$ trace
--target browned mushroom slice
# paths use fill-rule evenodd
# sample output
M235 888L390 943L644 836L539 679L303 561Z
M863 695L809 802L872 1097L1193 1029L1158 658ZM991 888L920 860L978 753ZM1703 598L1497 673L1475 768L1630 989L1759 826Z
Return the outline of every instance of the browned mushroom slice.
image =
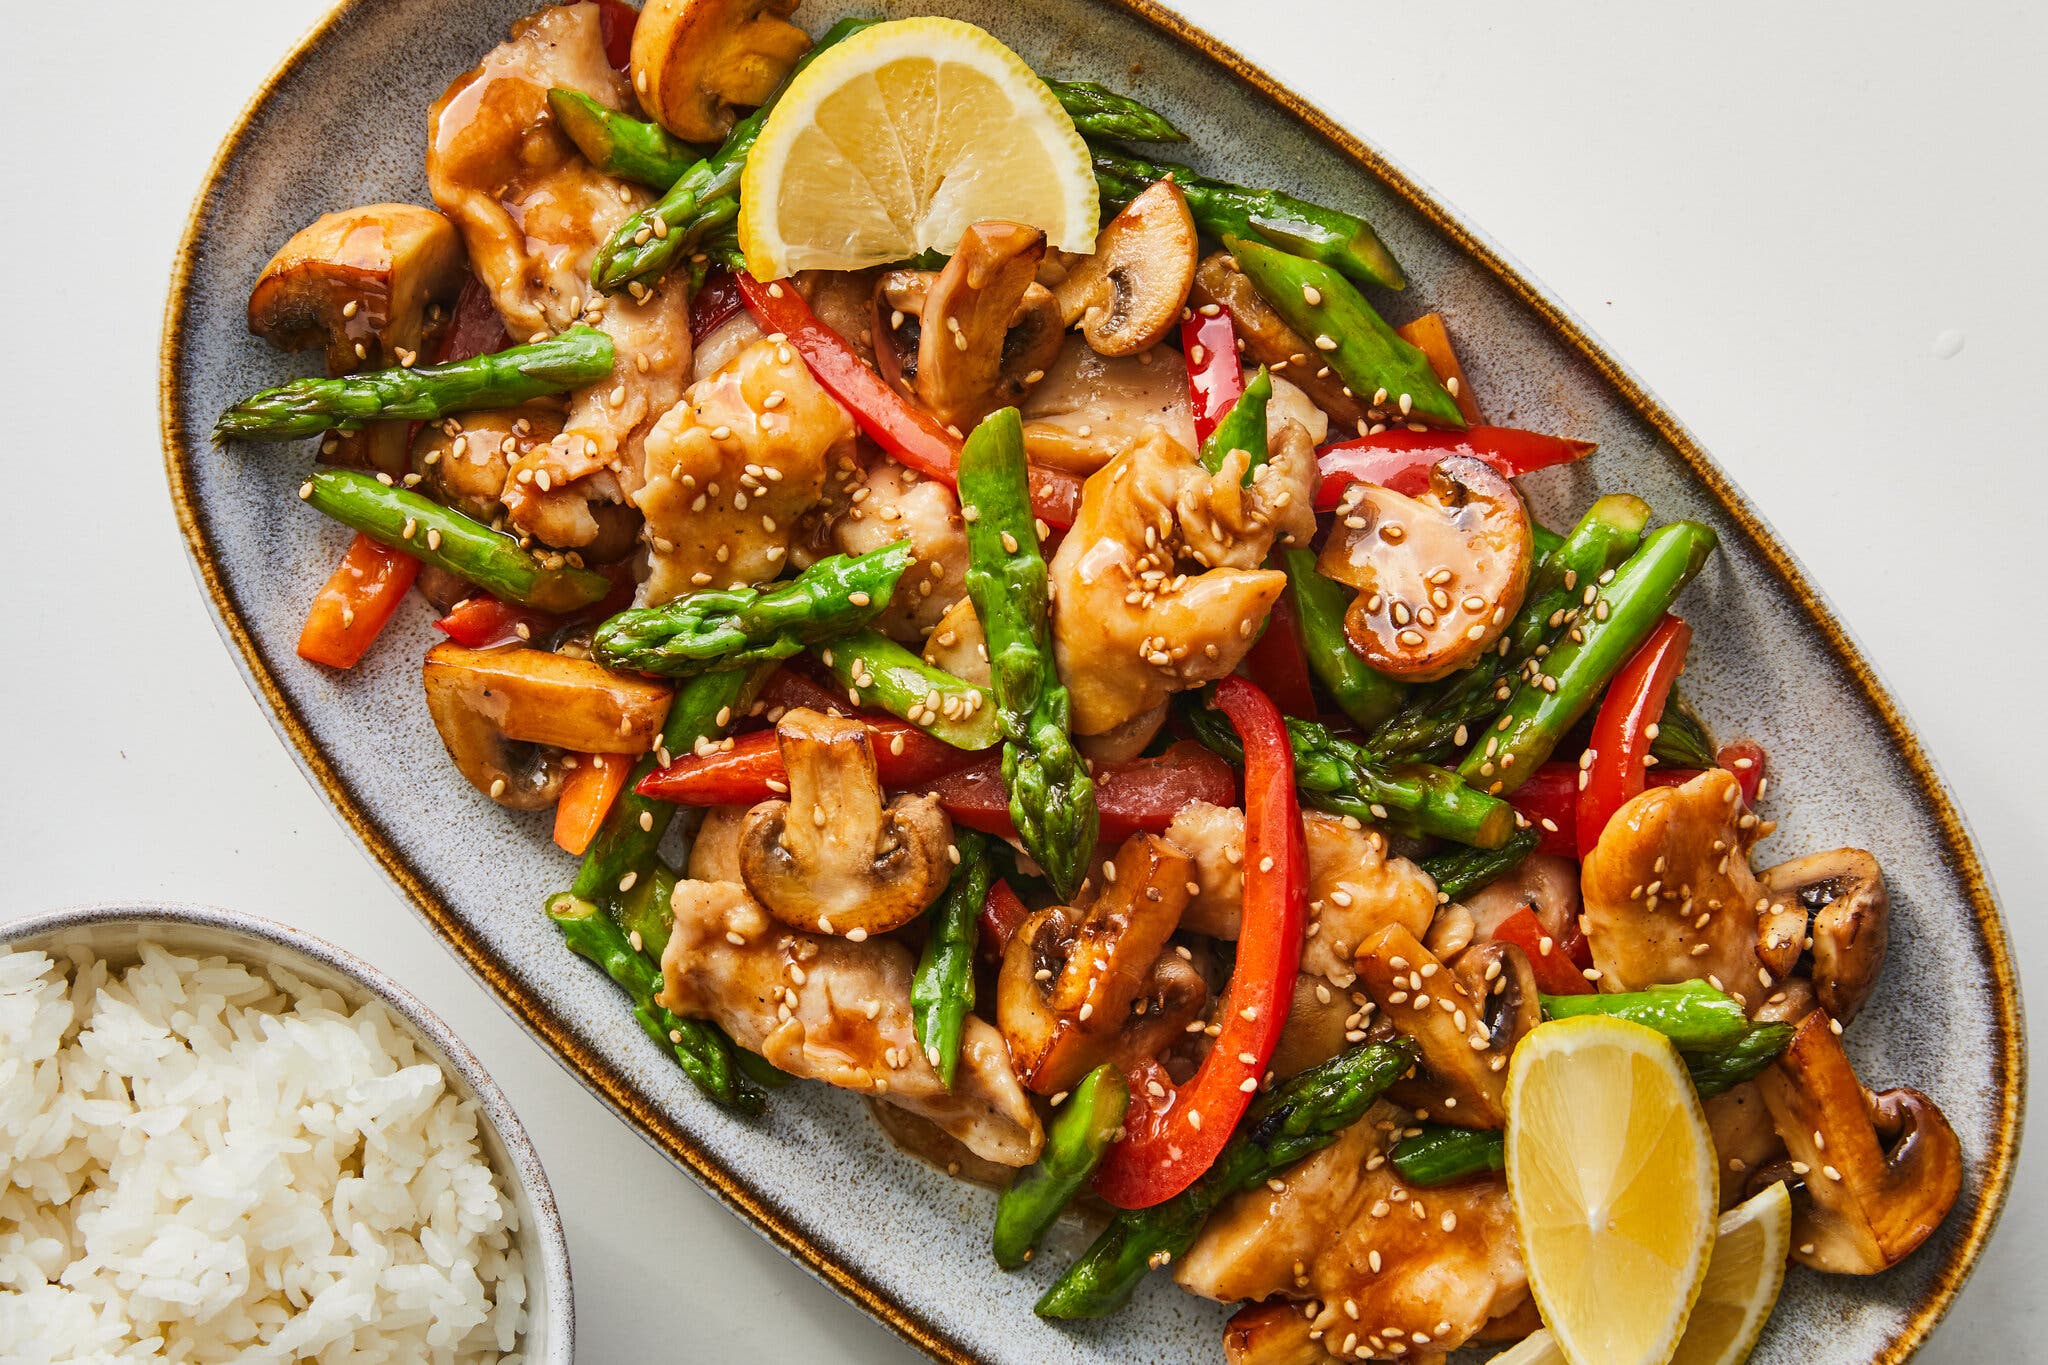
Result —
M287 241L262 271L248 301L249 330L289 352L321 347L329 375L411 364L424 344L429 306L454 294L463 279L464 253L454 226L438 212L408 204L382 203L322 215ZM334 433L323 444L323 455L331 462L369 467L394 476L404 471L406 426L402 423L376 423L357 433Z
M1166 840L1142 832L1127 839L1112 862L1115 874L1090 903L1077 907L1055 906L1033 913L1012 937L1005 950L998 983L997 1018L1024 1085L1045 1095L1069 1089L1090 1069L1110 1058L1133 1060L1160 1047L1201 1008L1170 954L1161 956L1187 902L1191 861Z
M1066 326L1079 324L1086 340L1100 355L1134 355L1164 339L1179 321L1195 277L1198 233L1180 188L1164 179L1140 194L1098 233L1094 255L1077 259L1063 280L1053 287Z
M1281 1301L1247 1305L1229 1319L1224 1328L1223 1348L1226 1365L1332 1365L1339 1359L1324 1348L1321 1333L1313 1325L1313 1309L1305 1314L1302 1305Z
M872 303L876 366L887 383L916 399L942 421L965 431L998 406L1018 402L1059 357L1065 327L1053 294L1032 277L1044 248L1043 233L1019 224L992 222L971 226L944 271L892 270L877 278Z
M787 712L776 725L778 741L789 784L789 800L760 803L750 811L740 836L741 875L749 891L778 919L794 927L860 940L898 928L918 916L944 889L950 874L951 825L933 796L901 795L886 804L867 727L855 720L800 708Z
M1811 977L1819 1005L1845 1025L1859 1012L1882 971L1888 945L1889 894L1876 858L1866 850L1843 848L1794 859L1762 872L1758 880L1771 903L1760 923L1759 957L1780 977L1791 974L1806 951L1811 953Z
M478 651L442 643L428 652L423 677L429 711L452 759L472 785L501 804L527 810L553 804L563 774L552 757L520 756L516 744L590 753L635 754L646 752L657 735L671 702L670 688L615 674L590 661L528 649Z
M1390 1096L1436 1120L1462 1127L1497 1128L1505 1123L1506 1059L1515 1042L1540 1021L1540 1004L1527 960L1511 945L1491 944L1463 955L1458 972L1447 968L1402 924L1391 924L1361 947L1357 956L1359 982L1389 1023L1418 1042L1424 1075L1400 1083Z
M1838 1273L1873 1274L1896 1264L1925 1241L1947 1214L1961 1189L1960 1142L1938 1107L1920 1091L1902 1088L1871 1094L1863 1090L1826 1011L1814 1010L1801 1021L1788 1048L1756 1082L1789 1155L1791 1173L1804 1182L1794 1195L1794 1259L1813 1268Z
M1432 467L1427 491L1417 499L1369 483L1351 485L1318 563L1322 573L1359 590L1344 623L1353 647L1375 668L1410 681L1431 681L1471 664L1493 645L1523 601L1530 570L1533 532L1525 505L1507 479L1475 457L1453 456Z
M735 122L738 108L762 105L776 91L811 44L804 30L787 21L798 0L646 0L634 30L630 68L643 110L676 136L690 142L709 143L723 139Z
M1229 314L1247 361L1263 364L1290 381L1328 416L1340 439L1355 433L1363 436L1369 428L1368 404L1357 396L1331 371L1310 341L1294 331L1260 295L1227 251L1217 251L1204 258L1197 269L1189 303L1199 307L1214 305Z

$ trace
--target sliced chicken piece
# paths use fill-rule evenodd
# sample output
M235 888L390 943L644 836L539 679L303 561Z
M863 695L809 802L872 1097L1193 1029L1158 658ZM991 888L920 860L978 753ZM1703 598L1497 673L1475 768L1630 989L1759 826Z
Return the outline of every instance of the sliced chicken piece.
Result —
M990 686L992 679L985 632L971 600L963 597L949 608L926 639L923 654L925 662L965 681L984 687Z
M1552 940L1563 941L1581 912L1580 867L1575 861L1561 856L1538 853L1527 858L1511 872L1467 896L1462 904L1473 915L1475 940L1489 940L1500 924L1523 908L1531 909Z
M948 1092L917 1043L909 995L914 961L908 949L886 938L857 943L789 929L779 924L735 882L679 882L672 901L675 925L663 957L664 989L659 1002L682 1016L713 1019L740 1044L787 1072L874 1096L931 1120L982 1158L1013 1168L1035 1161L1043 1144L1043 1128L1013 1071L1000 1033L976 1016L968 1017L954 1091Z
M689 879L704 882L744 882L741 867L741 834L751 806L721 806L706 809L690 849L686 870Z
M690 387L687 397L661 417L647 440L647 481L636 499L647 520L651 573L640 594L645 604L661 603L692 590L771 581L783 571L798 519L820 501L830 468L853 448L854 426L846 411L822 389L789 345L765 336L746 347L722 371Z
M1750 1196L1752 1177L1784 1158L1785 1148L1754 1080L1740 1084L1703 1102L1718 1161L1720 1206L1724 1211Z
M1318 1304L1312 1326L1333 1355L1414 1357L1452 1351L1481 1331L1491 1319L1518 1308L1528 1290L1504 1180L1497 1176L1427 1190L1405 1188L1384 1155L1406 1114L1383 1102L1329 1146L1283 1174L1279 1190L1263 1185L1234 1197L1219 1208L1176 1269L1175 1280L1194 1293L1225 1301L1280 1296Z
M1155 429L1188 449L1196 445L1186 369L1174 352L1160 347L1127 357L1101 357L1078 334L1067 337L1056 359L1020 404L1028 455L1036 462L1088 475Z
M965 600L966 540L957 495L943 483L923 477L889 459L877 459L867 468L863 482L851 490L851 506L833 523L832 538L841 551L858 555L892 542L908 539L915 555L888 607L877 620L876 627L897 640L912 644L921 643L955 605Z

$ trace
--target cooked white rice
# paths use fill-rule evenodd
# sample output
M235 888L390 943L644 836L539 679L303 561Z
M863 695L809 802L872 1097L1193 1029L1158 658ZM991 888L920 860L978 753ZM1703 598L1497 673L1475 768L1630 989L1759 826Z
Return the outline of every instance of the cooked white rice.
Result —
M189 958L145 945L138 964L116 974L92 958L53 960L39 952L0 953L0 1362L168 1361L185 1362L513 1362L526 1310L516 1211L479 1146L477 1117L389 1011L373 1000L352 1011L336 993L219 957Z

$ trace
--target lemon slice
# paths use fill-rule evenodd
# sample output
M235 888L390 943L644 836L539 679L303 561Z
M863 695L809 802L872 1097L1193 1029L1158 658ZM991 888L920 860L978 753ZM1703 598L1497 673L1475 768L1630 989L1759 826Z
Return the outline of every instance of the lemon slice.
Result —
M1610 1017L1589 1016L1541 1024L1514 1050L1508 1085L1506 1175L1533 1297L1569 1365L1662 1365L1671 1360L1708 1267L1716 1232L1717 1186L1712 1138L1692 1083L1668 1040L1646 1027Z
M1740 1365L1748 1358L1782 1288L1791 1227L1791 1203L1784 1184L1777 1183L1722 1216L1706 1276L1670 1365ZM1566 1365L1548 1330L1539 1330L1490 1360L1488 1365Z
M742 172L739 238L753 274L771 280L805 269L848 270L899 261L929 249L950 253L972 223L1000 218L1039 227L1055 249L1091 253L1099 219L1099 196L1087 146L1050 90L1017 55L980 27L947 18L915 18L877 24L823 52L790 82L768 118Z

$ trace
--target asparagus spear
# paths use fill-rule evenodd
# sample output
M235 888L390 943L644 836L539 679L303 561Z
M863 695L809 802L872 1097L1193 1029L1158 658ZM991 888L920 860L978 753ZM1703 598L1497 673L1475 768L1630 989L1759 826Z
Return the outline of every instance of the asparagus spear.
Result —
M859 556L836 555L818 561L794 579L763 589L739 587L690 593L657 607L626 610L604 622L593 636L592 655L607 667L678 678L709 670L727 670L790 657L810 645L863 627L887 607L898 581L913 557L909 541L895 541Z
M1370 727L1387 720L1401 704L1404 685L1372 668L1350 646L1342 622L1354 596L1352 590L1321 575L1315 568L1317 555L1309 549L1288 549L1280 551L1280 562L1288 577L1298 636L1311 671L1345 713L1361 726Z
M594 571L573 567L556 558L545 560L520 546L515 539L414 492L388 484L366 471L329 469L318 471L301 487L301 498L319 511L381 543L450 572L510 602L554 613L571 612L600 600L612 590L610 580Z
M1218 472L1231 451L1242 448L1249 458L1241 480L1249 487L1255 470L1268 460L1267 427L1267 408L1272 395L1270 372L1262 365L1232 408L1217 424L1207 441L1203 442L1200 457L1203 465L1213 473Z
M1415 420L1427 420L1441 426L1463 428L1466 423L1458 406L1424 355L1386 323L1346 277L1331 267L1232 234L1222 240L1257 291L1299 334L1312 339L1321 359L1361 401Z
M1488 1172L1498 1172L1504 1168L1504 1132L1500 1130L1476 1130L1425 1124L1420 1132L1397 1143L1389 1152L1389 1160L1404 1180L1416 1186L1433 1187Z
M1605 571L1622 563L1638 544L1651 509L1630 495L1611 495L1597 500L1563 541L1547 552L1541 551L1522 607L1504 635L1506 653L1490 652L1466 670L1418 690L1398 714L1374 731L1370 742L1375 751L1392 756L1436 758L1452 747L1463 747L1463 737L1495 715L1512 694L1510 678L1575 619L1585 591Z
M723 144L709 156L691 166L671 183L657 202L629 217L597 251L592 266L592 283L605 293L617 293L634 285L650 288L712 228L703 211L716 200L729 200L732 206L722 222L737 214L737 191L745 162L780 94L781 90L734 126ZM824 51L880 20L848 18L833 24L793 68L791 79Z
M1090 144L1100 196L1111 206L1122 207L1150 185L1171 175L1182 191L1200 230L1214 238L1254 238L1285 252L1333 267L1352 279L1398 291L1405 287L1406 275L1370 225L1360 218L1270 189L1252 189L1204 177L1186 166L1146 161L1098 144ZM1313 337L1320 328L1311 328L1302 334Z
M1487 849L1502 847L1515 832L1514 810L1506 802L1470 787L1452 771L1421 764L1387 764L1358 743L1340 738L1316 722L1287 717L1298 785L1304 804L1339 815L1349 815L1366 822L1403 824L1417 832ZM1197 703L1184 710L1191 727L1203 743L1241 766L1243 753L1232 728L1210 707Z
M372 420L428 421L458 411L514 406L534 398L574 389L609 377L614 365L614 344L606 333L578 323L550 338L443 365L389 368L334 377L307 377L251 395L223 412L212 431L216 443L232 439L275 441L297 439L333 429L351 431Z
M548 90L548 104L558 126L598 170L664 191L701 158L701 152L671 135L657 124L629 117L574 89L556 87Z
M1037 1162L1017 1175L999 1196L993 1239L994 1259L1005 1270L1018 1269L1032 1256L1039 1242L1091 1176L1121 1132L1129 1102L1129 1088L1113 1064L1106 1063L1092 1070L1075 1088L1048 1128L1043 1153Z
M765 1102L758 1088L738 1068L730 1040L712 1024L675 1015L654 1001L662 986L661 973L640 953L635 951L624 933L600 907L571 893L559 893L549 898L545 909L573 951L602 968L630 996L636 1020L655 1042L670 1050L691 1080L718 1104L749 1114L760 1112Z
M963 750L976 751L996 746L1002 735L990 692L931 666L903 646L874 630L865 628L828 644L811 646L811 650L849 691L851 704L879 707L916 725L934 737Z
M1497 849L1455 848L1425 859L1421 865L1436 883L1440 899L1446 903L1459 900L1514 870L1537 848L1543 836L1533 828L1518 831Z
M1543 662L1543 676L1522 680L1497 722L1476 742L1459 767L1461 776L1496 793L1511 791L1537 769L1597 699L1611 677L1627 662L1718 544L1714 530L1697 522L1679 521L1654 531L1604 586L1597 585L1595 600L1585 604L1567 637Z
M1659 985L1637 992L1541 997L1546 1016L1555 1020L1597 1014L1625 1019L1661 1032L1682 1050L1707 1050L1725 1047L1746 1035L1751 1024L1741 1002L1703 981L1693 980L1681 984Z
M628 891L616 898L615 921L634 948L655 963L660 962L673 926L672 898L678 879L676 871L656 856L645 873L636 880Z
M953 1087L966 1017L975 1004L974 959L979 919L994 875L985 836L971 830L955 830L955 844L960 858L945 892L931 910L929 932L912 980L911 997L916 1038L948 1090Z
M1150 1208L1121 1212L1037 1303L1036 1313L1049 1319L1097 1318L1122 1307L1146 1272L1184 1253L1191 1246L1210 1213L1229 1195L1259 1184L1334 1141L1345 1128L1358 1121L1383 1091L1415 1064L1413 1044L1399 1041L1359 1046L1285 1081L1253 1104L1240 1128L1208 1171L1180 1195Z
M1070 695L1057 676L1050 633L1048 570L1039 546L1031 504L1020 416L1015 408L1005 408L984 419L968 437L960 457L958 485L968 544L967 591L986 632L996 712L1003 732L1002 772L1010 794L1010 812L1022 843L1064 899L1076 895L1094 851L1098 825L1093 782L1069 734Z
M1184 143L1187 137L1162 115L1137 101L1112 91L1095 82L1071 82L1046 79L1044 83L1071 118L1077 131L1086 137L1141 143Z
M1711 1051L1681 1054L1700 1097L1704 1100L1722 1093L1758 1075L1784 1051L1791 1041L1793 1027L1790 1023L1773 1022L1754 1025L1742 1038L1724 1048Z

